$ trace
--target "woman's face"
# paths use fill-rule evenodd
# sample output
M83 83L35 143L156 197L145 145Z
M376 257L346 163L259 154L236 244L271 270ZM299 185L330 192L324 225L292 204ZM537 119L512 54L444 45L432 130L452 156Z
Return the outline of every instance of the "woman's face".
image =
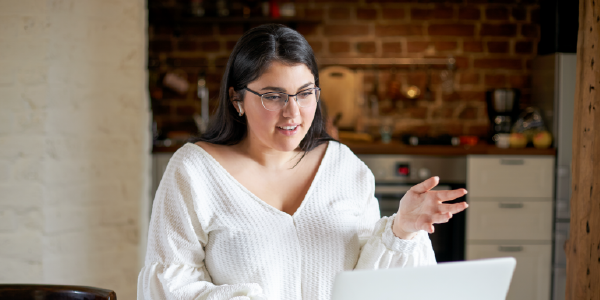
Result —
M295 97L289 97L287 105L278 111L270 111L264 108L261 101L261 97L245 90L244 100L240 103L247 117L248 134L247 138L263 147L281 151L291 151L296 150L308 131L314 118L317 105L316 101L312 104L305 107L299 107ZM276 61L271 63L269 68L256 80L247 85L249 89L261 94L272 92L282 92L292 95L309 88L315 87L315 80L313 75L305 64L286 65Z

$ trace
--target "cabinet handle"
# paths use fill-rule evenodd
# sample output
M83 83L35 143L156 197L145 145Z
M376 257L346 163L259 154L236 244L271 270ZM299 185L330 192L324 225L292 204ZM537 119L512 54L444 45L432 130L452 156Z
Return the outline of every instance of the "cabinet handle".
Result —
M520 203L500 203L499 206L501 208L510 208L508 209L523 208L524 206L524 204Z
M523 246L499 246L498 249L501 252L518 252L523 251Z
M500 163L503 165L524 165L524 160L522 159L501 159Z

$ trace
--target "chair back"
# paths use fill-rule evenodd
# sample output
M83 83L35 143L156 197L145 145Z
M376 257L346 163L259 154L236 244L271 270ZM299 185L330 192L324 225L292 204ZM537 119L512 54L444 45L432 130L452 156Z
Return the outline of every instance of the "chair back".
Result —
M50 285L32 284L0 284L0 299L5 300L117 300L116 294L114 291L100 288L84 286Z

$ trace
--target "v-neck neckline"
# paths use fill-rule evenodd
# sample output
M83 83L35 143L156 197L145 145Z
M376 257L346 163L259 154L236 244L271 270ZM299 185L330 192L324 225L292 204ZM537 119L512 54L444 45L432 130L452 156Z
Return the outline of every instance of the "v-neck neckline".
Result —
M331 146L331 141L327 141L327 147L325 153L321 159L319 166L315 175L300 205L293 214L289 214L281 210L276 208L260 198L253 193L236 179L210 154L204 149L200 146L194 143L187 143L194 146L207 156L209 160L235 184L252 198L262 205L266 206L277 213L294 218L303 208L310 197L315 187L322 172L323 165L325 164L328 158Z

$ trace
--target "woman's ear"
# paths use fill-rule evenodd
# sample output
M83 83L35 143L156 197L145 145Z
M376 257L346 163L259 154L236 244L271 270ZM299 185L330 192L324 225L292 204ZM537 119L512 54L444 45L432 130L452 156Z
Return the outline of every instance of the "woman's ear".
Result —
M233 87L230 87L228 91L229 93L229 98L231 102L234 107L238 112L239 116L242 116L244 112L243 109L242 104L243 102L239 98L239 94L236 92L235 91Z

